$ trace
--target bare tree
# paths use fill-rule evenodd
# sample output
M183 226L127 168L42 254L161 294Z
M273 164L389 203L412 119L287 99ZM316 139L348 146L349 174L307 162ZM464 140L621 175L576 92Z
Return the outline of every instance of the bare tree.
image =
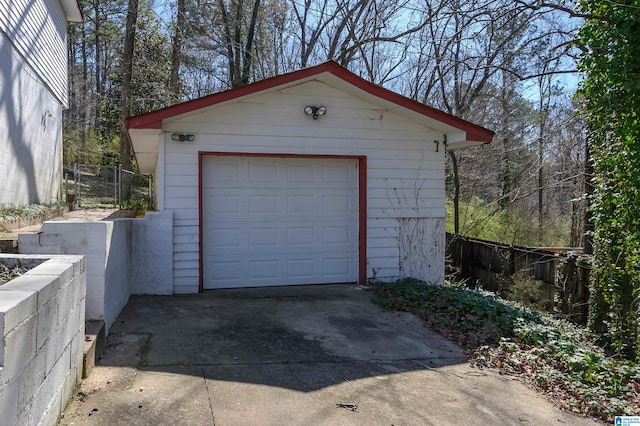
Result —
M170 91L176 100L179 99L180 93L180 88L179 73L181 61L184 32L184 28L186 20L186 7L185 0L177 0L176 22L172 46L171 68L170 75Z
M120 115L122 128L120 136L120 161L124 169L131 170L131 148L127 134L124 126L124 122L131 114L131 84L133 68L133 59L136 31L136 25L138 14L138 0L128 0L128 4L124 48L122 63L122 75L121 94ZM124 199L128 199L128 194L123 194Z

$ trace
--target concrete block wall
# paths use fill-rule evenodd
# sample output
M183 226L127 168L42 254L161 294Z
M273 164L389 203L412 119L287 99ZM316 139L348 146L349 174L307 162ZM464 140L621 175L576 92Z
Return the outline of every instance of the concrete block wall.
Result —
M36 266L25 274L5 284L0 286L0 327L3 337L0 347L0 423L9 425L54 425L82 377L82 351L84 339L84 328L86 285L86 273L84 257L78 256L50 256L0 255L0 261L11 268L17 262L26 267Z
M119 219L90 222L74 221L55 221L43 222L40 234L19 234L19 253L34 254L74 254L86 256L87 272L87 293L86 320L104 320L106 333L129 299L130 294L173 294L173 247L172 232L173 216L171 212L148 212L144 219Z
M104 320L106 332L128 300L130 293L129 277L131 224L130 219L116 219L112 220L90 222L74 221L44 221L39 234L20 234L18 246L21 254L67 254L82 255L86 256L87 278L86 320Z

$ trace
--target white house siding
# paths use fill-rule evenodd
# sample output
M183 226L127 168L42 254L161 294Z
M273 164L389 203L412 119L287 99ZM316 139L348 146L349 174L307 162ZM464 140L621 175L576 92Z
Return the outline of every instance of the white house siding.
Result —
M310 81L290 88L224 105L180 119L164 120L165 137L159 158L164 160L164 185L160 187L159 204L174 213L173 243L174 251L174 289L175 293L196 292L199 283L198 200L198 151L238 153L367 156L367 278L389 280L412 274L421 274L420 278L436 283L442 283L444 270L444 151L441 144L437 153L434 140L442 141L442 135L370 103L361 100L318 81ZM326 105L328 114L316 120L304 115L303 108L307 105ZM186 132L195 134L195 142L179 143L171 140L171 132ZM430 255L426 261L410 252L414 248ZM422 229L417 235L410 229Z
M13 45L4 34L0 34L0 208L12 205L20 205L30 203L50 203L59 199L62 162L62 132L61 123L62 107L60 103L44 85L39 77L31 67L26 64L22 56L13 49Z
M66 40L67 22L61 5L58 0L0 0L0 29L5 37L10 41L17 54L22 57L35 72L43 84L47 86L59 103L66 107L67 101L67 51Z

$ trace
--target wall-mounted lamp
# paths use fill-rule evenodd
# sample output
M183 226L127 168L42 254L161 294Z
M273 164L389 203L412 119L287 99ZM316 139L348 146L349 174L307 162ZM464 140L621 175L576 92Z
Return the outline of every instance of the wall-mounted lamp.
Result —
M308 115L312 116L313 119L316 120L321 116L325 115L327 111L326 107L324 106L306 106L304 109L305 114Z
M190 142L194 141L195 137L193 134L177 133L172 133L171 137L173 141L182 142Z

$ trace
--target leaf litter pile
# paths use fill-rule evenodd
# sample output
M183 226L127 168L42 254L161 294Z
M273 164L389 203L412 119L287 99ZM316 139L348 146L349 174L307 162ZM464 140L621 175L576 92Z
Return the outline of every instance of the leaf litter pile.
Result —
M23 267L17 266L13 268L10 268L0 262L0 285L4 284L13 279L27 272L28 269Z
M374 285L372 300L387 309L407 311L417 315L436 331L466 348L472 366L479 368L498 368L501 373L516 376L529 385L546 394L553 403L562 409L612 424L616 415L637 416L640 412L640 366L633 361L618 359L610 356L590 339L590 334L586 329L543 313L532 311L487 293L470 290L459 286L434 286L415 279L404 279L397 282Z

